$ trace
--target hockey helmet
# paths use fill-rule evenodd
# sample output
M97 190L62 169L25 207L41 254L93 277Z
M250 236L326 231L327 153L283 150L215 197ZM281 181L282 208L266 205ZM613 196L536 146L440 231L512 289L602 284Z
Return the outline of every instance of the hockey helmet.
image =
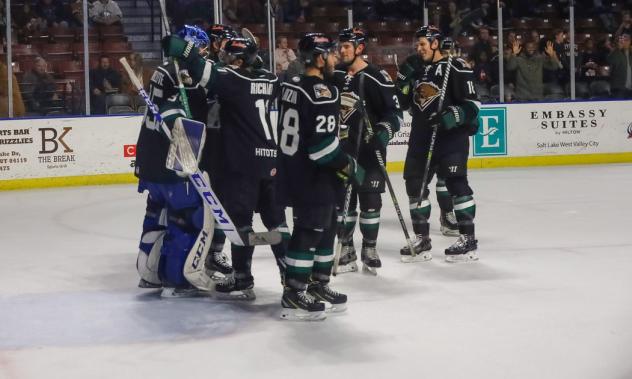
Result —
M332 39L321 33L307 33L299 40L298 48L301 60L306 64L312 64L318 55L322 55L325 60L328 55L335 46L335 44Z
M237 37L237 33L233 29L231 26L220 24L213 24L208 30L208 34L213 42L218 42L224 39L229 39Z
M205 48L210 44L210 40L206 32L200 28L196 26L190 25L186 25L176 33L187 42L193 42L194 45L199 48Z
M245 65L251 65L255 60L257 56L257 48L255 41L241 37L236 37L227 41L223 49L225 55L223 59L225 63L230 64L236 59L242 59Z
M443 39L443 36L440 30L434 26L430 25L428 26L423 26L417 29L415 33L415 39L422 38L422 37L427 39L431 44L435 39L439 41L440 44Z
M366 33L360 28L355 27L353 28L347 28L342 30L339 34L339 43L346 42L352 42L356 48L359 44L364 44L366 50Z

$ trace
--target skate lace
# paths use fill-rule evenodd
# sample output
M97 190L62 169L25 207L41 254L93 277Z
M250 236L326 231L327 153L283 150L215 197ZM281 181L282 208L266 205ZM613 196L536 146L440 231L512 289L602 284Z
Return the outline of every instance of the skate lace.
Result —
M233 276L229 276L223 280L220 284L223 286L228 287L233 287L235 284L235 279Z
M366 254L369 259L379 259L376 248L367 248L366 250Z
M455 214L453 212L450 212L446 213L446 219L449 224L453 224L453 225L457 224L457 222Z
M214 257L215 262L225 264L227 264L227 258L225 254L222 253L224 252L214 252L213 259Z
M468 241L467 237L465 235L461 234L458 239L454 244L453 246L458 248L465 247Z
M327 294L331 296L336 297L340 295L340 293L339 292L334 290L330 287L327 285L323 285L323 291Z
M298 292L297 296L299 299L300 300L305 303L308 304L314 303L316 300L313 296L304 291L300 291L302 292Z

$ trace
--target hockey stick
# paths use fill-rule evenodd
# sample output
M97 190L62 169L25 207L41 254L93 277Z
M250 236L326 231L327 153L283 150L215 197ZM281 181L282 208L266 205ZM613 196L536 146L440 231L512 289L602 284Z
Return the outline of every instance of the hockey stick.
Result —
M336 277L342 248L342 238L351 201L351 198L353 190L353 185L350 179L347 185L341 220L341 225L339 233L338 231L337 241L332 271L332 275ZM356 147L354 159L358 159L359 155L362 134L364 127L364 119L361 118L356 139ZM359 81L360 89L364 84L364 75L361 75Z
M416 254L413 248L409 233L404 219L402 213L386 168L384 160L380 150L376 148L375 153L379 165L388 187L390 196L394 206L408 246L413 258ZM359 94L360 99L358 101L359 107L370 139L373 135L373 130L369 116L364 103L364 87L362 81L364 77L364 73L362 73Z
M174 67L176 72L175 75L177 78L178 85L178 89L183 107L188 118L190 118L192 114L189 106L188 99L182 80L180 76L180 71L178 62L176 58L173 58ZM166 12L166 8L164 0L159 0L159 3L161 11L161 15L165 29L165 33L168 37L171 33Z
M219 226L224 232L231 243L240 246L252 245L277 244L281 242L281 236L279 232L254 232L246 233L238 231L224 208L202 173L197 167L193 168L194 173L188 177L205 203L211 207L215 220ZM161 118L158 108L151 100L138 79L134 74L125 57L119 60L127 73L139 94L143 99L156 120L160 125L162 130L169 140L173 140L172 133Z
M426 161L419 198L417 205L418 209L420 207L423 199L423 195L426 187L430 169L430 164L432 157L439 125L439 123L435 123L432 127L433 127L430 144L427 156ZM447 70L444 77L440 94L439 105L438 103L437 114L441 112L447 90L447 85L451 70L452 59L452 55L448 52Z

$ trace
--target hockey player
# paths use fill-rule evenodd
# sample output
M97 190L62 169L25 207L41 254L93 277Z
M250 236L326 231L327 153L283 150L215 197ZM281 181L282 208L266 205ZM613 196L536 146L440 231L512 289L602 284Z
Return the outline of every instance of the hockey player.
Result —
M183 275L184 262L201 229L203 217L203 209L198 193L189 188L188 180L164 167L170 146L170 140L162 133L161 127L149 110L145 115L137 143L137 157L134 174L139 178L138 192L148 191L146 211L144 220L137 265L141 280L138 286L154 288L164 287L162 296L167 297L195 295L197 291L186 280ZM189 84L186 90L193 120L206 122L206 91L200 86L191 86L191 79L185 71L176 72L173 62L163 64L156 69L151 78L149 93L151 100L158 108L164 121L170 128L177 117L186 117L178 93L178 84L176 75L180 75L182 81ZM207 51L209 40L205 32L197 27L186 26L177 34L199 48L199 52L203 54Z
M411 72L400 72L400 81L410 83L410 92L404 96L400 95L405 101L404 108L411 107L413 115L412 125L404 171L407 192L411 206L410 211L416 238L412 245L417 255L413 257L408 247L401 248L401 257L404 262L430 260L431 241L429 237L429 224L430 206L427 187L422 190L422 182L434 124L439 126L432 157L431 167L435 168L438 175L444 178L447 189L453 198L454 208L460 234L459 239L445 251L447 261L452 262L470 261L478 259L476 254L477 244L474 231L475 204L467 178L467 163L469 151L469 136L475 133L478 127L478 115L480 104L477 100L474 84L473 72L462 59L454 59L448 68L448 58L442 52L442 35L437 28L431 26L418 29L415 34L417 40L416 51L425 64L422 69ZM438 109L444 78L448 73L450 69L443 107Z
M361 184L363 180L363 170L350 155L343 152L338 139L339 109L339 94L337 88L324 82L324 75L333 71L336 59L334 42L323 34L309 33L302 37L298 44L300 58L305 67L305 74L282 84L279 135L288 195L293 211L294 226L286 258L287 265L281 317L285 319L321 319L325 317L323 301L329 303L331 312L340 312L346 309L347 296L329 288L329 281L333 263L333 249L336 227L335 203L342 186L339 175Z
M381 195L385 190L385 181L376 156L377 149L386 160L386 147L403 122L393 82L387 72L374 65L367 63L361 56L366 53L366 35L361 29L343 29L339 36L339 50L341 62L334 72L333 81L339 90L341 98L341 125L340 140L345 152L355 155L357 150L358 132L363 117L356 104L360 96L359 85L361 75L365 75L365 106L373 128L373 136L368 135L365 127L359 147L358 163L367 170L364 184L354 187L347 217L340 234L343 244L338 271L339 273L357 271L357 258L353 242L353 234L358 215L356 210L358 201L360 206L360 230L362 234L362 246L361 255L364 269L374 274L382 264L376 249L382 203ZM344 191L340 192L340 198L344 198ZM338 209L342 211L342 204Z
M277 147L271 122L269 109L278 92L278 78L267 71L255 70L251 66L257 54L257 49L253 40L242 38L234 38L225 43L223 60L226 66L218 67L210 61L206 61L194 53L195 47L174 35L163 40L163 47L167 55L181 58L197 82L209 91L208 97L217 96L220 106L220 122L221 170L215 174L214 188L237 228L245 232L252 231L253 212L259 211L264 225L270 230L287 231L283 208L276 201ZM219 297L235 299L253 300L255 296L253 289L254 281L251 271L252 258L254 246L232 246L232 262L234 274L225 281L217 284L215 288ZM284 243L271 247L281 271L285 254Z
M220 24L213 24L207 31L211 41L210 46L210 50L208 58L217 63L221 62L220 53L224 46L227 41L238 36L231 26Z
M440 230L444 236L459 236L457 221L453 209L452 197L447 189L444 178L438 175L435 188L437 201L440 208ZM408 97L412 83L413 72L423 70L424 62L418 54L414 54L407 57L403 63L399 65L396 83L397 94L403 109L409 102Z

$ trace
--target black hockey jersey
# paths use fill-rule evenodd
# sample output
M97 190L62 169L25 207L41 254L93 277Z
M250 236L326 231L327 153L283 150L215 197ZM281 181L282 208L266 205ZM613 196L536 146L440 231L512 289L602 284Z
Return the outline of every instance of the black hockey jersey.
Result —
M286 192L291 205L306 204L333 204L340 189L341 183L334 172L343 168L348 164L348 156L342 151L338 137L340 100L338 90L317 77L311 76L294 77L290 82L282 83L279 122L279 147L281 151Z
M413 115L412 128L432 128L428 120L438 109L441 91L447 68L448 59L444 58L438 62L424 65L413 74L414 80L412 88L408 96L399 96L402 101L402 106L406 109L410 108ZM447 131L440 128L438 134L459 133L466 131L471 134L478 128L477 117L480 107L475 88L473 71L466 62L459 58L454 58L452 62L450 75L443 105L443 109L452 106L464 106L467 110L467 119L461 127L454 130Z
M135 175L142 179L160 183L184 180L179 177L171 170L165 168L165 163L170 144L169 140L163 133L160 125L155 119L151 111L147 108L143 121L137 143ZM151 100L158 108L163 120L171 127L174 119L178 117L186 117L179 95L174 63L164 63L155 70L150 81L149 95ZM190 109L192 113L192 118L198 121L206 122L207 112L206 91L201 85L194 85L186 70L181 69L180 73L187 95Z
M221 160L220 164L222 168L228 171L242 173L260 177L273 176L276 170L277 156L276 129L273 124L270 110L274 105L279 88L278 79L275 75L263 70L249 70L237 68L230 66L220 67L208 62L203 70L208 74L202 76L200 83L208 89L208 98L216 97L220 106L219 115L219 121L221 125L219 136L221 154L216 158ZM215 161L212 166L217 166Z
M396 94L394 84L388 73L374 65L369 65L354 75L348 75L347 71L339 69L334 70L333 82L340 92L341 102L340 120L342 132L340 137L345 151L350 154L355 155L356 149L357 134L362 116L356 105L360 95L359 86L361 74L365 75L364 101L373 128L380 122L386 123L391 127L391 137L400 129L403 123L402 114ZM364 155L365 149L368 156L375 157L374 151L361 147L365 145L361 142L360 156ZM366 128L365 126L362 138L366 137ZM344 130L348 127L348 135Z

